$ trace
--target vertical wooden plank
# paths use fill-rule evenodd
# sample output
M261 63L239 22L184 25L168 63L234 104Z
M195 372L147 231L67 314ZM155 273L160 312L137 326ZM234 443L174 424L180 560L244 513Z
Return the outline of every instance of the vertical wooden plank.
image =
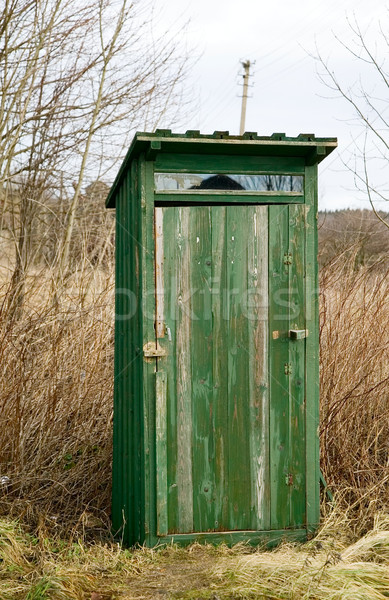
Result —
M191 320L190 348L192 392L193 438L193 510L195 531L206 531L214 529L214 501L215 485L214 462L213 410L212 395L213 387L212 354L213 345L212 334L211 276L212 270L212 241L211 208L206 206L190 207L190 220L189 243L191 251L190 272Z
M156 322L155 326L157 339L163 338L165 335L164 308L164 264L163 221L163 207L157 207L154 209L155 219L155 257L156 299Z
M177 287L177 251L178 245L177 230L178 208L172 207L161 208L163 220L163 262L164 316L166 327L166 333L164 345L167 350L167 357L157 361L166 372L167 382L167 460L168 512L168 533L175 533L179 532L178 521L178 498L177 475L177 395L176 382L177 378L176 365L177 350L176 345L176 326L178 310L177 305L178 292Z
M142 289L142 308L143 336L141 352L145 344L150 341L155 341L155 268L154 235L155 231L154 216L153 189L154 184L153 163L145 160L144 154L140 158L139 178L142 218L142 262L143 266ZM143 443L144 469L143 480L145 515L144 522L146 544L152 545L155 543L156 519L155 441L155 383L156 361L143 361Z
M142 397L143 377L143 357L141 352L143 331L141 304L142 276L142 261L140 240L141 232L141 201L139 192L138 169L138 161L134 160L131 167L130 192L127 202L132 203L132 213L130 225L131 242L133 246L133 259L128 268L132 276L131 289L134 305L132 309L135 314L132 318L131 335L133 340L131 362L131 382L133 393L134 408L133 419L133 437L134 501L136 513L134 519L134 543L144 543L144 512L143 479L143 401Z
M319 340L318 269L317 256L318 252L317 231L317 165L306 167L305 175L306 229L305 239L306 255L305 301L306 319L306 326L309 331L309 335L305 342L306 350L306 365L305 369L306 385L306 486L307 510L307 528L309 532L314 532L319 523L320 513L320 482L319 443L318 431L319 425Z
M270 452L271 456L270 467L271 489L271 529L279 529L288 527L290 519L289 484L289 379L288 371L289 365L289 341L288 337L289 323L289 265L285 263L285 254L289 251L288 228L289 206L269 206L269 280L270 304L269 309L270 357Z
M134 342L132 335L134 326L132 317L130 318L131 300L127 291L132 289L133 277L131 270L134 253L134 244L131 234L133 207L131 200L130 184L128 176L123 181L121 189L121 197L124 207L125 219L122 220L121 225L126 240L123 263L121 267L123 271L123 290L122 297L124 310L122 315L124 330L124 335L121 342L122 361L122 376L124 380L124 387L123 410L121 417L123 431L122 446L124 504L125 510L126 527L128 531L128 537L134 544L135 536L135 528L136 512L134 502L134 449L133 426L134 402L132 372L133 346Z
M167 401L166 358L161 357L157 359L156 386L156 405L155 409L156 415L156 486L157 518L157 536L167 535L168 531L168 482L167 439ZM161 347L160 340L165 337L164 293L164 246L163 207L154 207L155 229L155 300L156 312L155 333L157 342ZM169 353L169 348L163 343L163 349Z
M129 274L129 262L132 256L133 249L132 240L129 235L130 229L130 194L128 182L128 177L123 182L118 194L119 216L117 232L118 236L119 261L117 268L117 289L119 293L116 294L116 326L118 347L116 352L115 385L118 389L116 407L116 432L118 436L118 447L115 453L115 458L120 466L113 482L113 493L114 497L118 494L120 502L116 509L115 528L127 543L134 543L134 516L133 483L134 468L131 439L131 412L133 408L133 398L131 384L132 349L128 341L132 323L128 318L129 308L129 298L127 291L131 285Z
M124 499L123 496L123 480L122 421L121 423L123 393L122 362L121 350L120 345L123 338L123 324L118 317L122 314L122 298L115 292L115 346L114 369L115 376L114 383L114 407L113 430L113 459L112 482L112 522L114 533L119 532L122 526L122 520L121 516ZM119 191L116 202L116 252L115 275L115 290L120 289L123 285L121 261L122 263L123 234L121 228L121 224L124 208Z
M248 323L242 310L242 298L246 294L247 280L247 260L248 216L249 206L227 206L227 268L228 324L228 430L224 433L227 437L229 446L229 483L228 487L229 505L229 525L231 530L240 529L249 529L251 516L250 505L250 446L248 433L250 429L247 385L248 381L249 348L248 331Z
M289 482L290 496L290 526L303 526L305 522L306 503L305 492L306 481L305 466L305 339L300 340L289 340L289 350L291 369L291 373L289 377L290 417L290 459L289 466L290 478ZM306 330L304 305L305 301L304 277L305 271L305 210L303 205L289 205L289 245L291 256L289 290L289 327L293 329Z
M247 315L249 327L249 398L250 420L249 434L250 438L251 504L251 528L255 530L270 529L270 489L269 456L269 385L268 362L268 215L268 206L251 207L249 220L251 228L249 237L248 260Z
M178 310L176 328L176 367L177 379L176 383L177 397L177 483L178 505L178 527L180 532L189 532L193 530L193 493L192 470L192 411L191 396L192 392L191 377L190 339L191 335L191 304L190 281L191 254L188 241L190 222L190 207L179 207L177 213L177 237L178 241L177 256L177 302Z
M215 485L214 498L214 530L229 530L228 506L229 504L228 487L229 444L226 434L228 430L228 380L227 371L228 349L227 345L228 327L228 303L226 291L228 289L227 276L226 225L226 214L227 208L223 206L211 206L212 230L212 311L213 333L212 364L213 374L213 412Z
M167 417L166 386L166 373L160 370L155 373L156 377L156 466L157 488L157 535L162 536L168 534L168 522L167 518L168 514L167 507L168 496L167 489Z

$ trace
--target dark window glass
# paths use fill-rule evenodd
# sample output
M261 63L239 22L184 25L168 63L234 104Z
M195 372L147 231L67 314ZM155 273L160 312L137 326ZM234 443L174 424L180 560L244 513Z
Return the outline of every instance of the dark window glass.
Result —
M243 190L257 192L275 191L303 193L303 176L289 175L253 175L209 174L167 173L157 173L155 176L155 187L156 191L182 190L234 190L238 191Z

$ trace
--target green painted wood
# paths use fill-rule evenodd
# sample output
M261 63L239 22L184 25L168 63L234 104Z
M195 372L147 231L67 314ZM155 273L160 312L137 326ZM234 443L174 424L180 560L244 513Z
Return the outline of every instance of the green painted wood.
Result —
M248 366L248 326L249 322L242 311L242 296L247 288L247 243L249 235L249 207L240 207L228 206L227 210L226 230L227 244L227 288L225 292L227 302L228 320L228 336L225 342L228 346L228 360L227 364L228 386L228 395L226 401L228 409L228 429L223 433L227 437L229 448L228 498L229 510L229 521L226 525L230 530L250 528L250 508L251 494L249 443L249 409L247 401L247 384L249 379Z
M226 159L233 157L277 157L282 161L285 158L303 158L307 164L316 164L322 160L337 147L337 142L335 138L316 138L312 135L301 135L296 138L288 138L281 134L275 134L269 137L261 137L256 135L248 136L241 136L217 135L213 136L172 134L168 132L162 133L157 132L153 134L145 133L137 133L119 170L107 199L106 206L114 209L116 194L127 172L132 160L151 150L152 142L160 142L159 150L153 150L149 155L150 160L157 160L159 155L167 154L188 155L198 154L203 155L222 156ZM320 147L320 154L316 151Z
M270 358L270 446L271 466L270 471L271 483L271 528L288 527L290 523L289 510L289 493L288 484L289 462L289 376L286 372L289 361L289 345L287 335L289 327L289 267L284 262L284 255L289 249L288 228L289 206L269 206L269 266L270 304L269 308Z
M121 416L122 414L122 403L124 396L122 386L122 381L119 377L115 377L114 386L114 411L115 417L113 421L113 456L112 479L112 526L114 532L118 532L121 526L121 522L120 515L122 510L123 498L123 491L122 454L123 449ZM122 258L120 242L120 223L122 222L124 205L118 197L116 212L116 253L115 276L117 288L120 280L120 271L122 267ZM119 321L115 322L115 347L117 349L123 336L123 330ZM114 371L116 375L121 369L121 356L117 350L115 350ZM117 292L115 295L115 315L120 314L121 309L119 295Z
M177 211L177 218L175 234L178 241L177 254L177 295L176 300L178 309L176 327L176 371L177 377L176 382L177 404L177 455L178 523L179 531L186 532L193 531L193 483L192 460L192 389L190 344L192 312L190 282L190 267L192 263L191 248L189 240L190 212L187 208L179 207ZM167 239L170 239L171 232L167 232Z
M139 386L142 376L142 361L137 350L140 340L142 325L139 311L134 310L133 297L139 296L140 276L138 243L139 227L139 220L136 209L137 199L136 171L137 165L135 160L132 166L133 177L126 178L119 193L116 237L117 241L116 284L117 291L115 302L116 321L115 330L115 349L114 424L112 499L113 529L128 544L135 543L141 535L141 502L140 461L131 458L140 454L142 428L139 422L140 401Z
M215 155L207 156L203 154L157 154L155 162L155 172L176 172L178 168L182 172L192 172L194 164L197 172L226 174L234 172L253 173L280 174L304 174L305 162L303 157L289 157L283 158L271 156L241 156L237 155L231 156L219 156Z
M130 357L132 353L131 345L126 344L123 348L123 355L122 374L125 393L122 414L122 427L123 443L125 450L124 458L122 457L123 489L127 516L131 531L134 531L135 522L134 489L134 463L126 460L125 457L131 456L132 450L133 439L125 434L133 429L132 419L134 406L133 389L132 389ZM125 218L122 222L125 230L124 234L127 239L131 221L132 203L128 204L126 200L130 192L128 178L126 178L122 191L122 196L121 200L125 208ZM130 298L125 292L123 295L123 309L125 338L131 336L132 330L132 322L127 320L127 316L130 310ZM133 244L131 243L124 248L124 253L127 259L124 263L126 271L125 278L129 287L132 285L132 273L129 273L129 267L133 262Z
M306 521L306 503L305 492L306 488L305 441L305 338L293 340L289 338L289 360L292 372L289 378L289 412L290 416L289 455L289 469L290 479L289 483L290 497L290 526L303 526ZM292 258L290 266L289 291L290 302L289 309L289 328L300 330L306 330L305 313L305 287L304 283L305 265L305 208L298 205L289 205L289 247Z
M141 202L142 220L142 235L141 239L142 251L142 262L145 266L142 279L142 297L143 337L141 351L146 343L156 341L154 325L155 321L155 271L154 248L154 206L148 201L153 189L153 164L146 161L141 157L139 175L139 190ZM156 530L157 525L156 506L155 421L155 380L156 360L145 361L142 355L143 363L143 396L144 400L143 411L143 449L144 463L143 482L145 512L144 517L144 528L146 541Z
M268 456L266 436L263 430L269 416L258 417L258 393L267 393L267 371L264 347L267 342L267 313L248 318L245 302L248 286L248 257L251 240L255 235L259 249L252 261L257 277L259 267L261 285L267 284L267 241L263 239L263 228L257 228L255 217L257 213L265 215L267 228L267 208L246 207L244 219L236 207L199 207L177 208L163 208L164 222L163 242L165 246L163 259L166 324L173 344L172 330L175 325L175 350L159 361L177 380L177 399L172 398L173 384L168 380L168 398L177 418L168 420L171 433L166 437L177 440L176 456L173 444L169 450L169 489L177 490L177 494L169 494L169 531L183 531L183 527L197 531L221 529L250 529L263 518L263 510L258 503L259 495L264 493ZM178 469L186 468L186 493L191 492L193 505L193 524L180 522L176 517L183 502ZM251 451L256 443L263 455L260 460L251 459ZM247 402L247 382L251 379L253 393L251 404ZM178 254L168 254L172 238L177 240ZM250 361L250 345L261 344ZM169 311L173 305L176 312L175 322L170 322ZM177 343L177 326L184 327L183 332ZM255 410L258 418L251 424L251 412ZM190 362L190 391L188 386L188 358ZM184 404L191 395L191 407ZM177 466L175 476L170 464ZM186 440L186 446L180 446L180 440ZM241 494L246 487L251 493ZM175 284L181 280L181 289ZM268 403L263 409L268 411Z
M158 546L176 544L184 546L196 543L210 543L216 545L225 544L228 546L233 546L239 543L247 544L253 546L259 546L267 548L273 548L283 542L293 543L298 542L303 542L307 540L307 531L305 528L297 529L271 530L258 531L254 530L234 532L213 532L186 534L176 534L154 539L154 545L158 544Z
M310 333L306 341L306 367L305 371L306 389L306 492L307 526L310 532L314 532L319 524L320 514L320 469L318 428L319 430L319 314L318 293L319 289L317 256L318 252L317 225L317 164L306 168L307 175L305 184L306 206L306 236L305 240L306 252L306 283L305 296L306 326Z
M167 443L167 473L168 495L168 531L174 533L178 531L178 509L177 466L178 462L177 451L177 416L176 383L177 378L176 369L176 362L173 358L177 354L176 341L177 300L177 261L176 256L178 240L174 235L166 239L166 235L162 239L163 249L164 314L166 329L164 344L167 349L167 357L158 360L158 364L165 370L167 379L167 422L168 426ZM163 232L175 232L178 208L173 207L159 209L163 211Z
M212 335L212 297L211 293L212 257L212 228L210 207L192 207L187 210L189 214L190 229L188 237L191 249L190 278L191 311L189 350L191 359L192 401L192 445L193 467L193 531L205 531L214 529L214 504L215 482L214 456L213 407L212 396L213 386L212 353L213 342Z
M297 205L290 205L286 207L270 207L270 248L269 279L271 283L270 332L270 346L271 366L270 377L271 397L270 426L271 448L271 522L273 527L280 525L284 527L300 525L305 522L305 350L305 340L291 340L288 336L289 329L305 329L304 302L304 275L305 235L304 220L305 210Z
M215 204L222 204L220 205L231 204L243 205L252 204L287 204L292 201L298 203L304 203L304 195L297 192L257 192L254 194L246 191L237 193L229 191L215 191L211 192L202 190L197 193L188 190L187 192L183 191L173 191L159 192L155 194L156 206L166 206L172 204L174 205L187 206L202 204L207 206Z
M141 352L143 331L143 323L139 299L141 298L142 280L141 246L140 242L141 236L141 218L138 173L138 161L134 160L131 170L131 177L129 177L129 188L127 202L131 199L132 209L131 219L127 229L129 237L128 241L133 247L133 262L129 269L132 278L131 289L133 294L131 303L132 325L131 333L132 339L131 354L127 357L132 368L131 375L131 384L133 388L134 408L132 434L133 443L131 459L133 463L134 475L133 483L134 493L134 514L133 543L144 537L144 531L143 527L144 521L143 471L142 467L143 459L143 448L142 444L143 438L142 386L143 378L143 357Z
M334 147L335 141L307 137L289 139L280 134L271 138L233 138L222 133L206 138L192 132L185 140L165 132L153 135L138 136L113 187L108 204L117 206L117 236L115 358L113 493L113 527L125 544L203 541L250 542L305 536L316 529L319 517L318 406L318 320L316 255L317 163ZM186 172L280 172L301 173L306 162L304 197L276 197L260 198L219 195L219 206L213 194L199 195L200 204L187 199L190 194L175 195L172 203L154 195L154 168ZM166 352L165 356L145 360L142 345L153 340ZM162 254L159 258L156 237L159 218L163 224ZM287 336L289 329L309 330L306 338L292 340ZM249 319L248 290L253 290L257 312ZM269 307L260 303L261 293L269 296ZM158 303L158 290L162 286L163 304ZM201 319L192 319L192 312L200 314Z
M157 481L157 536L167 535L168 531L168 517L167 504L168 500L167 477L167 404L166 373L160 370L155 373L156 379L156 463L157 467L156 471Z
M268 341L269 334L268 327L268 294L269 290L268 273L268 206L255 207L251 223L251 229L248 236L248 247L247 292L245 308L247 318L249 322L248 355L249 429L250 444L249 453L251 476L251 528L257 530L265 530L270 528L270 501L269 440L269 374Z
M215 484L214 497L214 530L220 530L228 528L228 515L229 509L228 486L229 460L229 446L226 434L228 423L227 399L228 395L228 346L226 342L228 333L228 322L226 310L226 297L225 292L228 288L227 277L226 233L227 213L227 208L223 206L218 207L210 206L212 225L212 321L213 329L212 360L213 380L212 401L213 407L214 455Z

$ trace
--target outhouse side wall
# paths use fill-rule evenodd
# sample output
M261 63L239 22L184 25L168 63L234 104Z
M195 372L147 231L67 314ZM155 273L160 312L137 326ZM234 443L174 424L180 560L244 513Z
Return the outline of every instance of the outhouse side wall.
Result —
M318 529L320 518L320 464L319 455L320 451L319 442L319 291L318 268L318 231L317 227L318 211L318 168L317 164L306 165L305 172L305 203L306 207L305 240L306 271L305 276L305 307L306 327L309 333L306 339L306 363L305 367L306 403L305 409L306 429L306 510L307 534L313 533Z
M112 523L114 533L127 545L132 545L144 538L142 527L144 521L143 508L144 504L141 466L142 462L143 419L141 410L143 370L141 300L142 278L142 239L139 172L138 159L133 159L131 166L124 175L116 197L116 271L114 397L112 499Z

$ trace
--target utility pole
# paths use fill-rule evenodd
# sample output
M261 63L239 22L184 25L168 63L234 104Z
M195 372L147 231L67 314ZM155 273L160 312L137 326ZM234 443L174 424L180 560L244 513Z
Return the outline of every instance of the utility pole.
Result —
M243 80L243 92L242 101L241 114L240 127L240 131L239 135L243 135L245 128L246 112L248 93L248 89L250 70L250 64L251 66L250 59L241 63L244 69Z

